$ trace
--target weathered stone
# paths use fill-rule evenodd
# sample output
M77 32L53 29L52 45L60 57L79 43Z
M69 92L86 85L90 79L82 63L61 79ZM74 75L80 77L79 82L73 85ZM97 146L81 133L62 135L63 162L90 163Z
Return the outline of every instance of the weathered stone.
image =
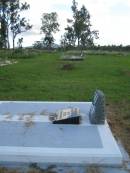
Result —
M105 97L103 92L99 90L95 90L97 91L95 92L91 108L89 114L89 118L91 123L94 124L104 124L105 122L106 113L105 112Z

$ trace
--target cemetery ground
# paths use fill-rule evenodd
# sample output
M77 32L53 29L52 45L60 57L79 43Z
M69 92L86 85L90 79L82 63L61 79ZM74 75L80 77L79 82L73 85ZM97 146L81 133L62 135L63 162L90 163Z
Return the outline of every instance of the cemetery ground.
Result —
M4 66L0 66L0 100L8 100L49 101L91 101L93 95L95 90L98 89L102 90L106 94L106 99L107 115L108 121L117 139L120 139L129 153L130 153L130 55L122 53L97 53L89 53L84 55L84 61L65 61L61 59L63 53L59 52L48 53L46 52L41 52L31 56L25 57L23 56L20 58L14 56L13 59L17 61L17 63ZM66 65L72 68L65 68Z

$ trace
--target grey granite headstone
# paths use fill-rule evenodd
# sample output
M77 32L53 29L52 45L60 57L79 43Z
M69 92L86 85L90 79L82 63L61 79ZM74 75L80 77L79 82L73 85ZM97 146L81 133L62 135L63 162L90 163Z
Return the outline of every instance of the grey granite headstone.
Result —
M103 92L99 90L95 90L97 91L95 92L91 108L89 114L89 118L91 123L94 124L104 124L105 122L105 116L106 118L105 109L105 97Z

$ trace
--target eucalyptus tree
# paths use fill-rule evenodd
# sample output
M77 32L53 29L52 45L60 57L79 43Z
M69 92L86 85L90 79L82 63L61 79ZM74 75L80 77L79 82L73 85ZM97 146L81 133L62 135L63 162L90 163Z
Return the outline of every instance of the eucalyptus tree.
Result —
M97 39L98 37L98 31L94 30L91 29L91 24L89 11L87 9L83 4L79 10L78 7L78 3L74 0L73 0L71 8L73 13L73 19L68 19L67 21L69 25L70 26L64 29L68 31L66 34L70 36L70 35L72 36L68 38L73 38L74 44L74 46L77 42L78 47L85 47L93 45L94 39ZM74 32L69 32L72 31Z
M29 9L30 7L30 6L27 2L23 3L20 3L19 0L14 0L10 2L10 30L12 34L13 49L14 47L15 49L15 40L17 35L27 31L31 29L32 27L26 19L25 17L21 17L20 13L23 11L25 11Z
M19 38L17 42L17 47L20 49L22 49L23 38Z
M58 30L59 32L59 29L58 16L56 12L52 12L50 13L43 13L42 16L41 20L42 20L41 32L45 34L44 35L43 41L46 46L46 47L50 49L51 48L53 43L54 43L54 38L53 34L55 34Z

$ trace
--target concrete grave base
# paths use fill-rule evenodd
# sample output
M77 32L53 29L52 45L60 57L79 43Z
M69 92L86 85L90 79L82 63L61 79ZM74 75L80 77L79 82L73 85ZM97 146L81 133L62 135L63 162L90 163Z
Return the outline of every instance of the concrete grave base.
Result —
M111 132L107 122L103 125L92 125L89 121L88 115L92 102L6 102L2 101L4 102L0 102L0 163L24 163L29 164L33 163L54 165L55 164L79 165L86 166L84 165L113 166L122 166L123 158L119 148ZM49 112L51 113L63 108L67 108L70 107L77 107L81 110L82 120L80 125L64 125L52 124L48 117Z
M84 57L79 55L80 56L74 55L65 55L67 56L63 56L62 59L62 60L66 60L67 62L67 60L72 61L81 61L85 59Z

